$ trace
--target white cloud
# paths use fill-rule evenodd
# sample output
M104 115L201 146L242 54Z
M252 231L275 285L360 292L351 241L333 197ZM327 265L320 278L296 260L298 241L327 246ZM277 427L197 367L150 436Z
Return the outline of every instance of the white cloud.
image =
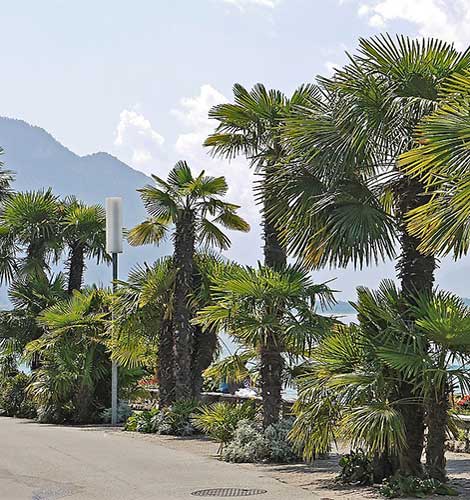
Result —
M115 135L114 145L124 157L128 161L134 166L149 174L156 166L152 164L161 153L163 145L165 141L163 136L153 129L151 122L142 114L135 110L131 110L125 109L120 113L119 122L116 128Z
M238 8L241 12L245 12L247 8L252 7L262 7L269 8L273 9L281 3L281 0L219 0L226 4L232 5Z
M179 159L187 160L195 172L205 170L207 174L217 176L224 175L229 186L228 200L241 206L240 212L242 216L246 218L252 226L252 232L250 236L233 234L229 235L235 242L239 242L237 254L232 255L231 251L227 254L249 263L248 255L251 256L251 262L260 256L257 251L260 245L259 240L259 208L254 201L253 188L254 174L245 159L239 158L231 161L210 157L209 152L202 145L207 136L214 131L216 123L208 118L208 111L212 106L229 101L223 94L209 84L201 86L198 95L190 97L183 97L180 101L178 109L173 109L172 113L185 129L176 139L174 147ZM240 254L240 243L247 254L246 258Z
M357 11L359 15L367 18L369 24L376 28L384 28L394 21L408 21L416 26L418 35L423 36L440 38L450 42L454 42L458 48L466 47L470 41L470 12L468 0L362 0Z

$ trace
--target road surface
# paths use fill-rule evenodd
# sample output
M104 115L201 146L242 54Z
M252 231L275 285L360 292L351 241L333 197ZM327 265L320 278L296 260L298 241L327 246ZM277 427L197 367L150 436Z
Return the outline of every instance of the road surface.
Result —
M197 490L231 488L267 490L265 494L249 497L255 500L279 500L316 499L314 495L294 486L289 486L269 477L263 477L261 472L236 465L224 463L209 457L202 457L184 450L166 447L156 439L137 439L126 433L94 428L63 427L37 424L29 421L5 418L0 418L0 500L150 500L197 499L190 494Z

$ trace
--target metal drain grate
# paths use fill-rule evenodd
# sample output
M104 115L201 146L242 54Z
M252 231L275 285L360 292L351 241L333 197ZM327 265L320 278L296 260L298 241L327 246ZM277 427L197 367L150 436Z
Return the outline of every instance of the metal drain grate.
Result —
M195 491L190 494L194 496L207 497L239 497L259 495L267 493L267 490L257 489L251 489L229 488L219 488L215 489L208 489Z

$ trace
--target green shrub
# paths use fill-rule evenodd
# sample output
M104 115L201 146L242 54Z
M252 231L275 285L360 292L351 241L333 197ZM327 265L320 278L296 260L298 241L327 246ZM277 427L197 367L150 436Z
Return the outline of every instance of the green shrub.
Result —
M0 382L0 414L6 416L22 418L36 418L36 409L31 397L28 395L28 389L31 379L29 375L20 372L10 377L3 378Z
M138 411L133 413L127 420L125 426L125 430L130 431L146 433L155 433L165 435L185 436L193 434L195 430L191 422L191 417L198 407L197 401L179 401L166 408L160 410L156 408L146 411Z
M372 462L368 455L361 450L352 451L348 454L341 457L339 463L341 470L339 477L340 481L348 484L371 485L374 481L374 474Z
M137 411L132 414L127 420L124 427L126 431L130 431L144 433L156 433L156 422L158 417L160 413L159 409L154 408L147 411Z
M186 436L194 434L195 430L192 424L192 417L199 406L199 402L192 400L182 400L174 402L170 407L162 409L156 433L162 434L180 436Z
M126 422L133 412L129 405L125 402L120 401L118 407L118 412L117 416L118 418L118 422L123 423L121 422ZM105 423L111 423L112 417L112 408L107 408L101 412L101 420Z
M294 419L290 418L286 418L279 421L278 423L270 425L264 432L265 437L267 441L269 449L269 461L275 463L290 463L299 461L300 457L295 451L288 437L294 423Z
M383 485L380 489L380 493L387 498L409 497L418 498L428 498L431 494L455 496L458 495L457 491L449 486L435 479L423 479L411 476L405 476L397 475L385 481Z
M237 427L233 438L225 447L222 454L222 459L226 461L240 463L272 462L273 463L288 463L298 461L299 457L295 452L288 439L288 435L291 430L293 423L293 419L286 419L270 426L264 431L259 423L252 420L242 420Z
M248 420L241 420L235 431L233 438L224 448L222 452L222 458L224 461L238 463L253 463L266 461L269 457L269 448L268 443L260 425Z
M203 432L221 444L221 448L232 439L238 424L243 420L251 420L255 419L257 412L256 407L250 402L246 402L242 404L234 404L219 402L204 407L192 418L192 422L197 429Z

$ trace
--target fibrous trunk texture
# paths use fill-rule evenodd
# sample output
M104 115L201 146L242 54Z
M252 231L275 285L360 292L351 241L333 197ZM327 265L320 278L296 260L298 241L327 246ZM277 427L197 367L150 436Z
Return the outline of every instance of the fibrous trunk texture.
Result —
M260 349L261 367L261 380L263 404L263 423L265 427L277 422L279 418L282 405L282 399L281 395L282 385L282 375L283 363L280 339L276 338L276 332L270 332ZM278 232L272 220L270 220L270 214L272 202L268 194L265 194L264 205L264 261L265 265L274 269L281 269L285 267L287 261L286 252L281 244ZM282 314L282 310L277 313Z
M428 431L426 441L426 468L429 476L442 482L447 481L446 470L445 445L448 420L449 400L448 391L446 390L436 398L427 399L426 412L426 421Z
M175 352L175 394L177 400L188 399L192 398L191 362L193 333L193 328L191 324L190 295L193 289L192 283L193 275L195 244L195 222L193 212L186 209L177 220L175 235L175 260L176 272L174 297L175 297L173 321Z
M193 358L192 370L192 390L194 399L199 399L203 388L203 373L211 364L214 360L215 354L217 347L217 333L210 329L203 331L201 327L197 326L194 329Z
M174 341L172 320L168 319L162 319L160 328L159 345L158 375L159 383L159 401L160 407L163 407L171 405L175 398L175 374L174 351Z
M418 249L420 243L419 239L409 234L406 223L406 218L409 211L425 203L426 199L422 196L423 190L422 185L415 179L403 178L397 188L398 208L398 215L400 234L401 253L397 265L398 276L401 282L402 293L411 304L418 293L432 292L436 263L433 255L423 255ZM399 388L399 399L405 401L399 406L405 425L407 448L400 453L399 462L400 472L406 475L421 476L423 472L421 459L424 443L425 417L424 406L415 389L416 383L403 380ZM405 320L411 322L416 321L411 312L407 310L403 314Z
M83 246L80 242L76 242L71 244L69 250L69 257L68 266L69 270L68 283L68 292L71 296L74 290L80 290L82 286L83 280L83 276L85 267L84 258L84 250Z

